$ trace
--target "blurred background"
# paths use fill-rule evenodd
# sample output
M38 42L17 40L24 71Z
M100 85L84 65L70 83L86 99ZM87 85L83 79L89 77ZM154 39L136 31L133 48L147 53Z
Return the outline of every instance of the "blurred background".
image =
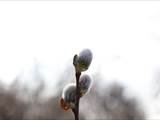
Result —
M160 57L159 53L160 49L160 2L142 1L144 2L132 1L105 1L101 2L95 1L74 1L59 1L38 1L13 1L0 1L0 119L12 120L15 119L25 120L56 119L73 119L73 113L70 111L65 112L60 108L59 103L63 87L67 84L75 81L74 70L72 63L73 56L85 48L89 48L93 53L93 60L89 69L85 73L90 75L93 80L93 85L90 92L80 100L80 116L81 120L94 119L104 119L115 120L120 119L133 120L160 119Z

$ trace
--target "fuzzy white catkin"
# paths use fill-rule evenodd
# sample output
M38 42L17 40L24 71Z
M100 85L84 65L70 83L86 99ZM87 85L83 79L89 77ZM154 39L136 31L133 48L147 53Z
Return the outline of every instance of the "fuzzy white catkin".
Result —
M89 63L91 63L92 57L92 53L89 49L85 49L79 53L79 59L82 59Z
M82 75L80 78L79 84L80 88L80 93L85 94L88 92L89 92L90 88L91 88L92 80L89 75L85 74L86 75Z
M76 84L74 83L71 83L67 84L64 88L62 94L62 98L67 102L71 100L69 99L73 96L72 95L76 94Z
M76 84L74 83L70 83L66 85L63 90L62 95L63 100L64 98L65 103L66 103L72 108L76 107L75 106L75 102L76 90Z
M89 67L91 63L92 59L92 52L88 49L84 49L84 50L80 52L78 56L75 56L74 61L75 59L74 64L75 66L77 71L81 72L87 70Z

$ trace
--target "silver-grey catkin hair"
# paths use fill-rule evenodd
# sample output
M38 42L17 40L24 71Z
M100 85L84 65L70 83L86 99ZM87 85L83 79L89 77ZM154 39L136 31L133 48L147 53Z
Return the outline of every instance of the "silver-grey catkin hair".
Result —
M85 74L86 75L82 75L80 78L79 84L80 86L80 92L83 94L87 94L85 93L89 92L90 88L91 88L92 80L89 75Z
M89 67L91 63L92 59L92 53L89 49L85 49L78 54L80 55L76 55L75 54L74 59L73 63L76 68L77 71L79 72L86 71Z
M75 103L76 89L76 84L74 83L71 83L67 84L64 88L62 93L62 97L66 103L70 105L71 108L73 108Z

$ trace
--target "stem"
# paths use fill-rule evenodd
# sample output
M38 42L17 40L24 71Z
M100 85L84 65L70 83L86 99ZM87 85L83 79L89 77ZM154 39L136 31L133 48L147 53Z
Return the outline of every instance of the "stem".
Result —
M75 108L74 115L75 113L75 120L79 120L79 103L80 93L79 84L79 80L81 73L80 72L76 72L76 95Z

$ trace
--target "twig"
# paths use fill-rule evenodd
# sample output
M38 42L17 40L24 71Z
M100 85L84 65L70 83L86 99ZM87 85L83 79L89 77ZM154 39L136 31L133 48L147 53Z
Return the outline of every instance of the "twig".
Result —
M79 84L79 80L81 73L80 72L76 72L76 95L75 108L75 109L71 111L73 111L75 116L75 120L79 120L79 103L80 93Z

